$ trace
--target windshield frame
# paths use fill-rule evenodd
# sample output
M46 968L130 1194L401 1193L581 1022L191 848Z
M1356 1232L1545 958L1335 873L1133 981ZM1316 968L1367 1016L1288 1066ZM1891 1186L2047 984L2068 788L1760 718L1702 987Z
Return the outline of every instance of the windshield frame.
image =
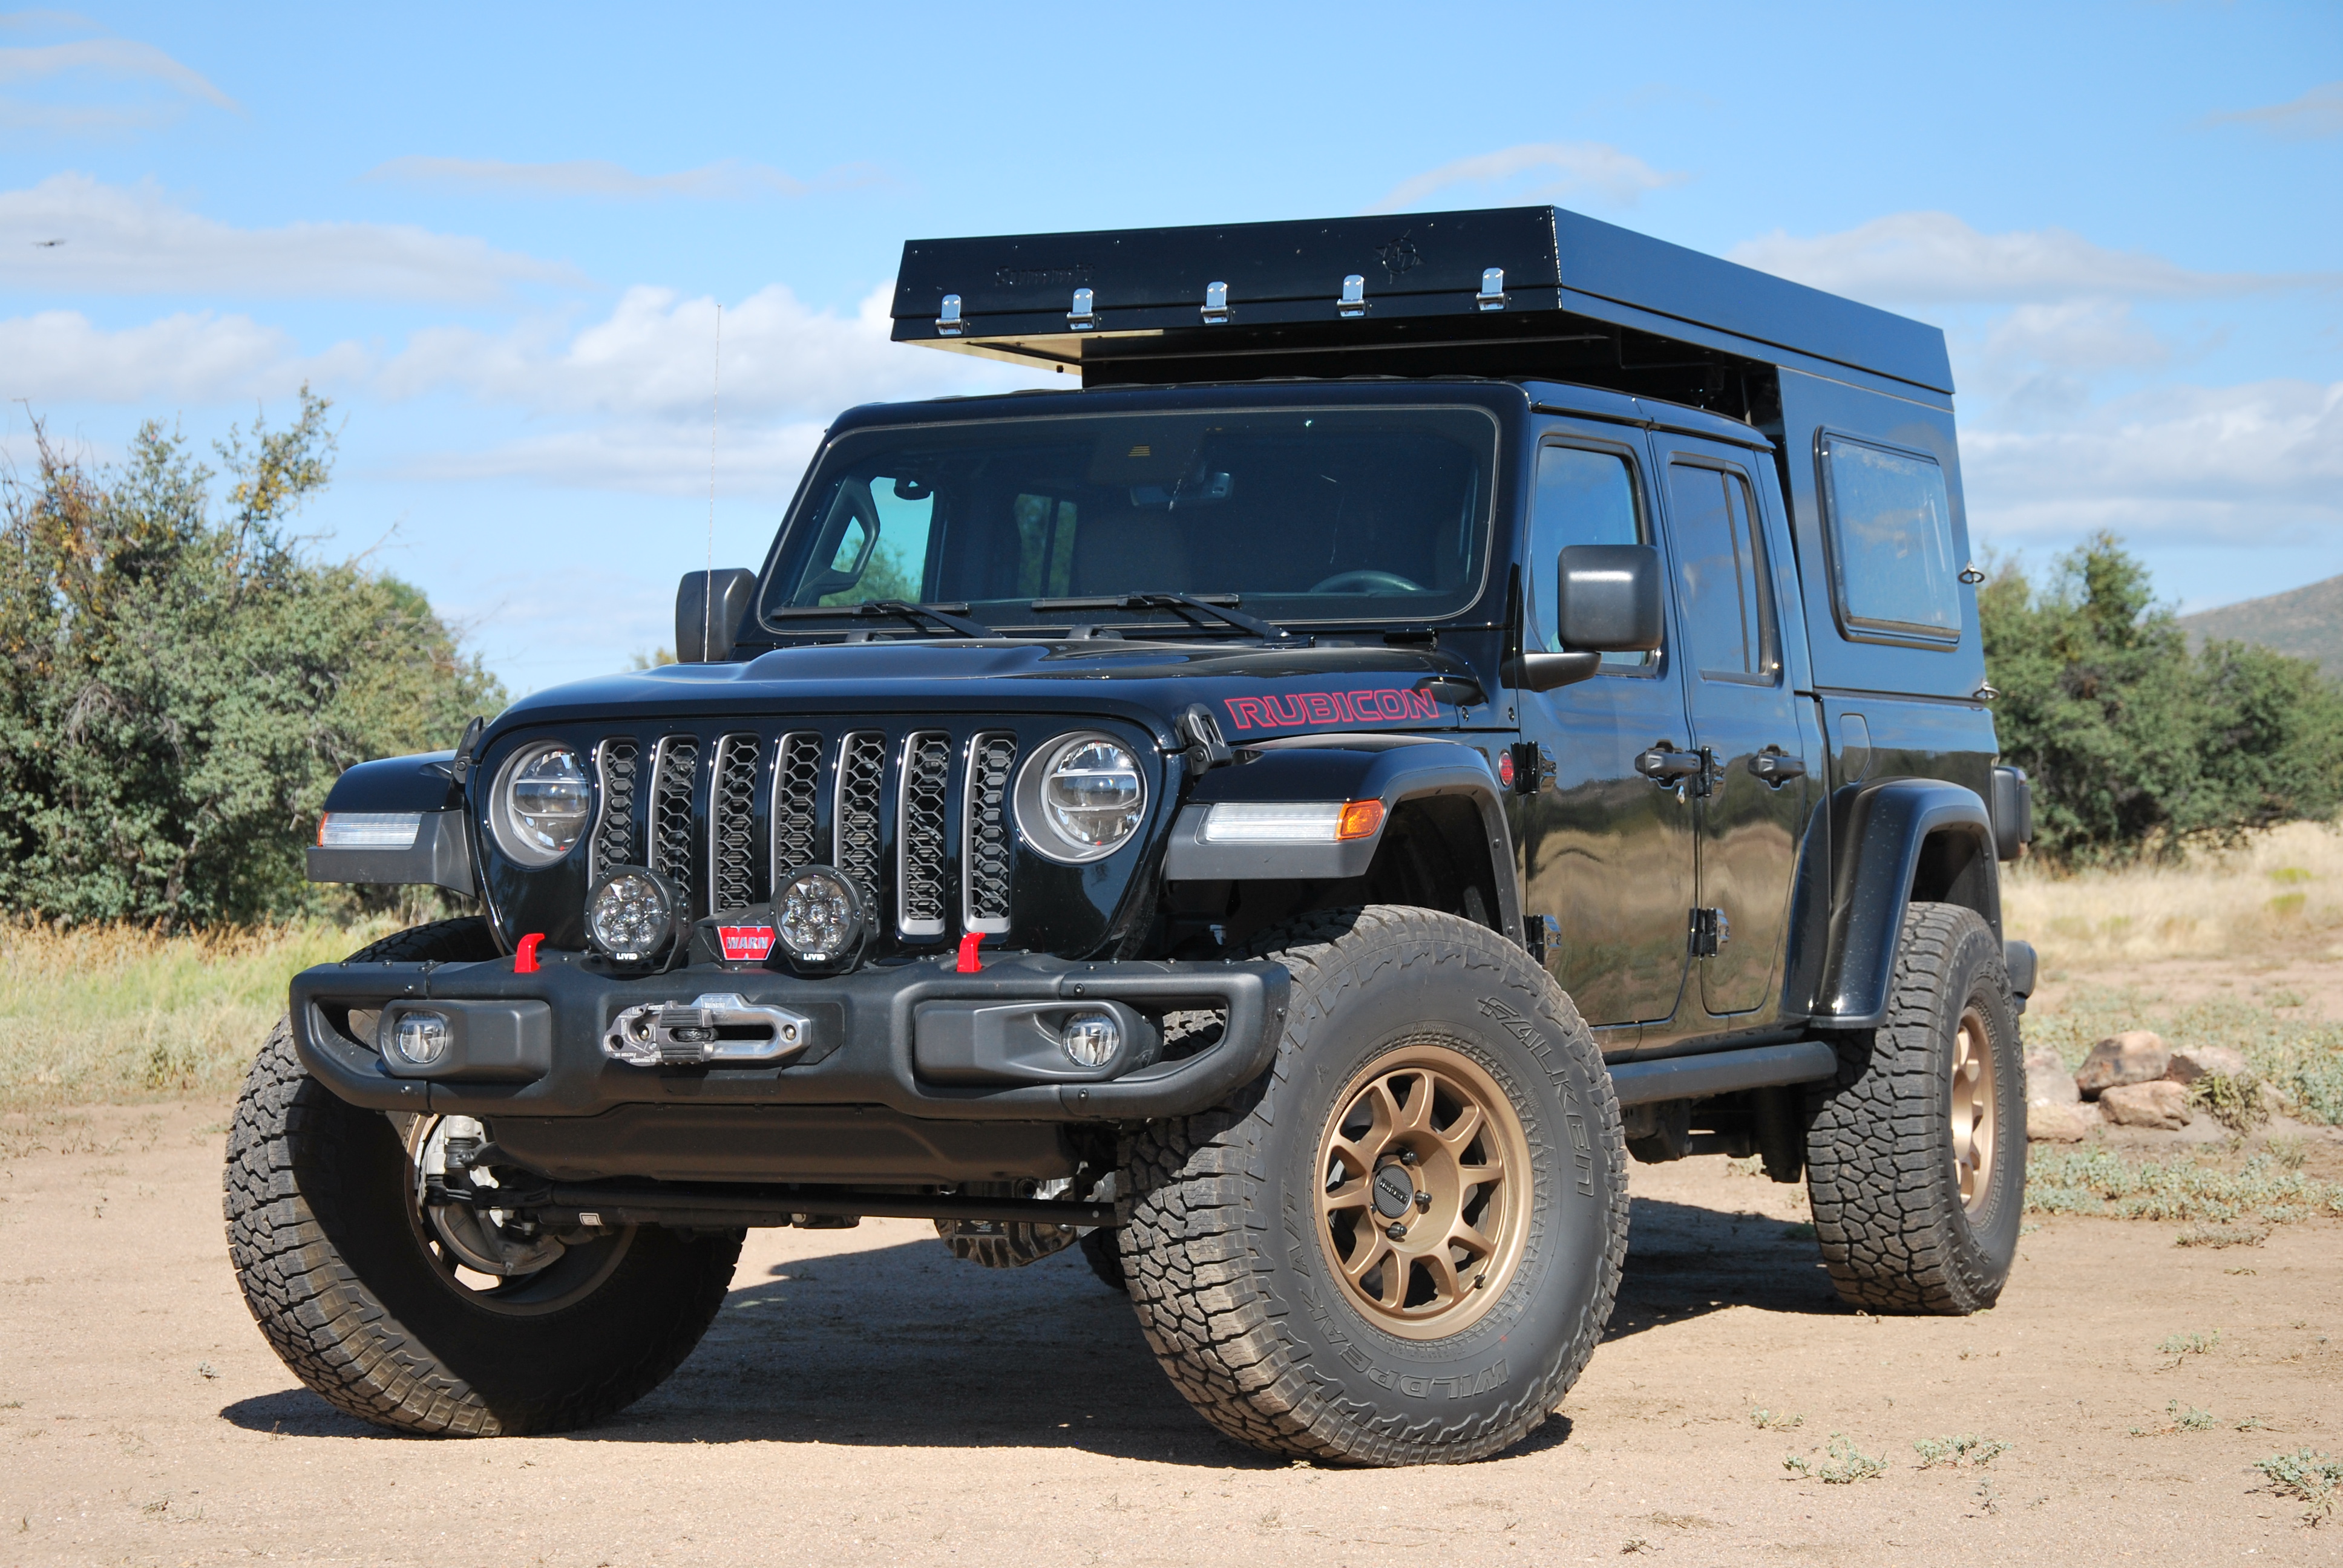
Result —
M1378 635L1397 630L1496 624L1504 611L1489 601L1513 549L1507 508L1514 485L1510 462L1530 400L1519 384L1495 381L1392 382L1373 386L1317 379L1185 387L1047 390L909 404L865 405L841 415L813 454L759 570L751 618L743 639L777 644L812 638L833 641L841 632L934 638L910 626L879 626L843 605L834 618L808 613L818 607L779 607L789 613L769 618L769 600L798 530L820 526L814 515L830 487L818 483L842 441L881 432L920 432L970 425L1039 423L1151 414L1203 416L1312 410L1384 413L1476 411L1489 421L1491 437L1477 524L1482 532L1478 574L1441 613L1348 613L1318 617L1268 610L1280 628L1303 635L1356 630ZM1092 623L1123 636L1157 640L1221 639L1249 635L1236 627L1209 626L1165 609L1133 609L1011 621L996 628L1002 641L1050 640ZM1257 615L1272 595L1247 596ZM966 615L970 605L938 600L937 605ZM1217 604L1238 596L1206 593Z

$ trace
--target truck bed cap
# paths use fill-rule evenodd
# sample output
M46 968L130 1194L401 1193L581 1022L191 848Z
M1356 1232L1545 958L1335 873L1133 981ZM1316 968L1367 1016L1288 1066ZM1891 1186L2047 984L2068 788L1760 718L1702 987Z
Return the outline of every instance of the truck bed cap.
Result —
M1277 374L1549 375L1569 379L1575 360L1629 368L1661 343L1693 346L1706 358L1830 371L1835 366L1948 395L1953 384L1942 331L1922 323L1551 206L1387 216L910 241L905 245L892 312L894 340L1081 370L1088 384L1151 383Z

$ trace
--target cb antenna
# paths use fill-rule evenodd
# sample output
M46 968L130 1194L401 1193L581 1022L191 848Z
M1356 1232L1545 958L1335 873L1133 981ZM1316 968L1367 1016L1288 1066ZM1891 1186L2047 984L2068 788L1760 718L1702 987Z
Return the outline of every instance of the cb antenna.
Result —
M723 307L719 300L716 307L716 325L712 381L706 570L703 579L703 656L712 642L713 606L713 531L716 489L716 464L720 392L721 333Z

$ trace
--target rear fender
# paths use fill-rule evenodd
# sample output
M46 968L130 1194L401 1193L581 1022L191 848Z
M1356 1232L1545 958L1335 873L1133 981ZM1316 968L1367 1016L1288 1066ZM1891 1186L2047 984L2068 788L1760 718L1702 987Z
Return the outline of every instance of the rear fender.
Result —
M1499 783L1484 753L1460 741L1420 737L1342 735L1272 740L1240 749L1235 764L1212 769L1200 779L1173 824L1163 875L1172 882L1317 882L1364 878L1373 867L1401 805L1452 799L1469 804L1480 828L1473 851L1486 855L1487 885L1493 889L1500 929L1518 944L1524 940L1510 838ZM1202 839L1209 807L1223 801L1259 802L1351 801L1378 799L1386 808L1383 823L1372 837L1331 844L1215 844Z
M1836 848L1823 980L1813 1021L1825 1028L1875 1028L1885 1014L1902 920L1913 900L1956 903L1976 910L1999 940L2002 929L1994 829L1984 801L1974 790L1944 780L1906 778L1845 787L1832 799L1833 843Z

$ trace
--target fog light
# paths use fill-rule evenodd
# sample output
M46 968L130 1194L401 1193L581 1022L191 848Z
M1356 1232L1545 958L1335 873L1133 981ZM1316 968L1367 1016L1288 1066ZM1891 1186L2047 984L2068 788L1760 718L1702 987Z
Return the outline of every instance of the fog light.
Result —
M618 867L611 871L590 891L585 912L588 938L598 951L615 962L639 965L654 960L667 947L676 930L677 900L671 886L656 872L639 867Z
M807 866L787 875L773 903L777 944L794 969L809 973L836 972L851 967L860 957L867 930L867 917L860 894L852 879L827 866Z
M414 1067L427 1068L438 1062L447 1053L452 1039L449 1020L446 1015L429 1011L409 1011L397 1014L391 1028L390 1049L401 1060Z
M1061 1031L1061 1044L1068 1058L1080 1067L1095 1069L1104 1066L1114 1059L1121 1045L1121 1025L1113 1015L1101 1011L1078 1013L1068 1020Z

